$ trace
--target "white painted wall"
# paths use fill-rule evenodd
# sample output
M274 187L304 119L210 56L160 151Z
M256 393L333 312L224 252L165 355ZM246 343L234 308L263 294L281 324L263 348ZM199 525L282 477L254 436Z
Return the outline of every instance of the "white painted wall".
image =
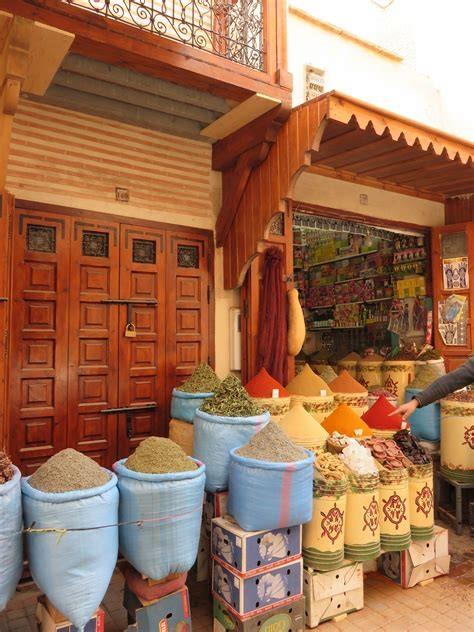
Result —
M299 178L295 187L294 200L364 214L379 219L397 220L430 227L444 225L444 205L440 203L338 180L304 172ZM360 204L360 194L367 194L368 204Z
M294 79L293 103L297 105L305 100L305 66L310 65L325 70L325 92L334 89L426 124L474 141L474 109L468 105L474 101L474 82L469 79L469 61L471 57L472 25L474 21L474 3L470 0L453 0L449 3L426 0L351 0L289 0L288 37L288 51L289 69ZM363 42L357 42L343 34L335 33L295 14L291 9L302 10L315 18L335 26L360 38ZM363 43L378 46L403 58L399 60L367 46Z

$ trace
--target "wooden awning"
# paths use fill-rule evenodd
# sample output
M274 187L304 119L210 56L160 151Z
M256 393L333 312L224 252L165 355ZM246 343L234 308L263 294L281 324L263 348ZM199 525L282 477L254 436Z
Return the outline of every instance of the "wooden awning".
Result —
M281 129L265 161L252 171L232 221L225 235L218 235L218 241L224 244L224 263L225 287L237 287L242 282L246 267L258 250L258 245L265 237L269 222L276 213L285 210L285 201L292 198L293 185L300 173L304 171L441 202L452 196L474 193L474 144L460 139L336 92L331 92L295 108Z

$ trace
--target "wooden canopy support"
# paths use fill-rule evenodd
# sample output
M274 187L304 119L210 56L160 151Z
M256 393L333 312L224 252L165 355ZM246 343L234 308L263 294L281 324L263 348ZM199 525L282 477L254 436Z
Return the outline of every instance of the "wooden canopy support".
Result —
M238 188L230 173L224 179L224 202L218 221L218 243L224 244L224 280L226 288L236 287L242 283L243 272L258 251L258 245L272 216L286 208L285 201L293 198L293 187L301 171L309 171L331 177L397 192L403 194L443 202L449 197L474 192L473 144L336 92L331 92L295 108L279 131L264 161L245 174L245 188L240 181ZM216 146L214 162L224 163L222 151ZM239 167L232 167L238 181ZM232 195L232 189L239 192L239 196Z
M0 190L5 186L6 174L12 125L21 93L26 92L36 95L44 94L74 38L71 34L63 32L51 27L39 24L31 20L0 11Z

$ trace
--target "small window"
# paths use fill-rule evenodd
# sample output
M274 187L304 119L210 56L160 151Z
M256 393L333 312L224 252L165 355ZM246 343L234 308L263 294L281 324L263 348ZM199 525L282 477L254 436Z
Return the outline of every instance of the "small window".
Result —
M185 268L199 268L199 252L197 246L178 245L177 252L177 261L178 267Z
M29 224L27 230L26 242L28 251L32 251L48 253L56 253L56 228L51 226L37 225Z
M101 257L107 258L109 255L109 237L108 233L97 232L93 231L84 231L82 239L82 253L84 256Z
M150 240L138 239L133 239L133 262L137 263L152 264L156 264L156 245L155 241Z

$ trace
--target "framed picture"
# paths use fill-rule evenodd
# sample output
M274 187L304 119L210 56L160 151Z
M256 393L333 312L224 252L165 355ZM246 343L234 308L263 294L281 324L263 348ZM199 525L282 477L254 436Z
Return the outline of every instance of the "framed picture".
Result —
M460 290L469 288L468 257L456 257L458 258L443 259L442 267L443 269L443 286L445 290Z

